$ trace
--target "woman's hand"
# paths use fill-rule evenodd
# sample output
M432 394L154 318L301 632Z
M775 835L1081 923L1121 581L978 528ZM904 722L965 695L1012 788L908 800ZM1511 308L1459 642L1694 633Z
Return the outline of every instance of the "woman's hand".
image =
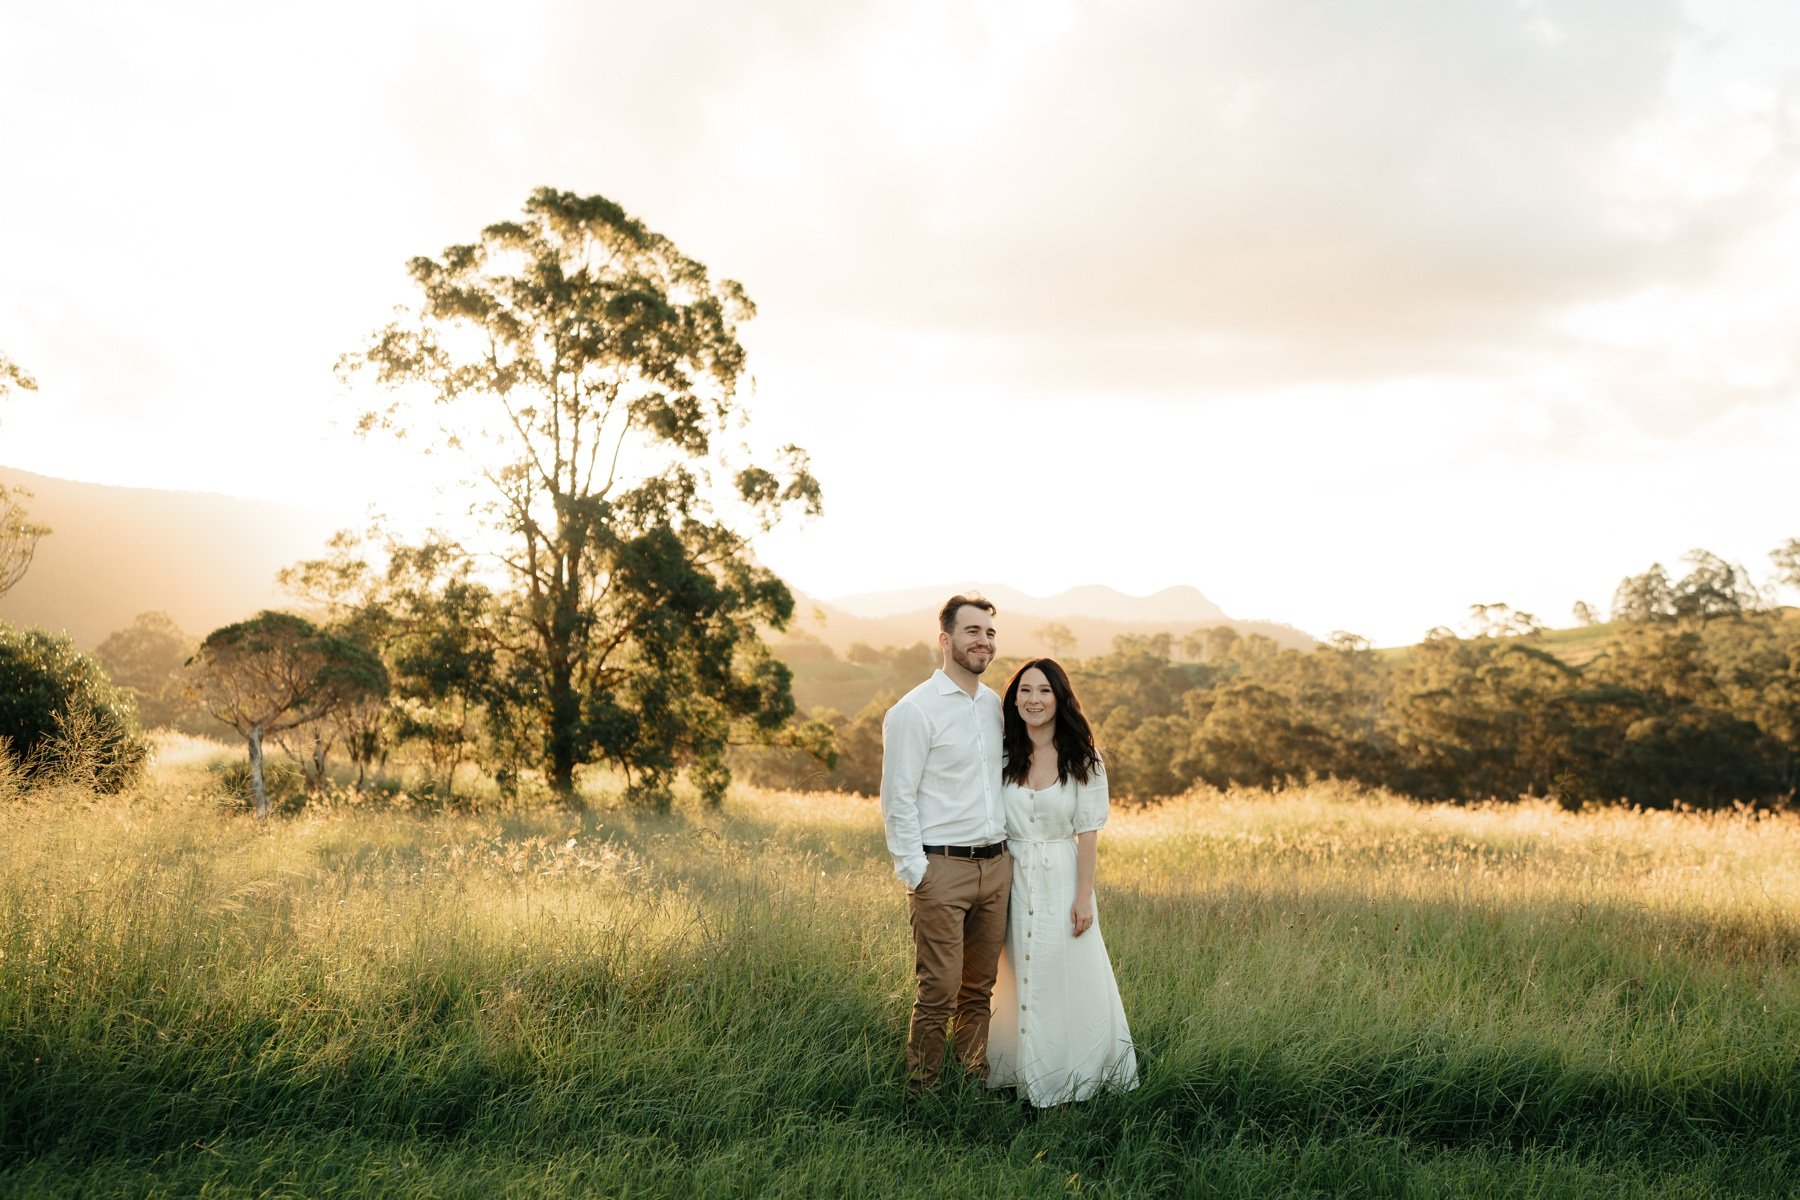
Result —
M1073 936L1079 937L1094 925L1094 909L1092 892L1090 891L1077 898L1071 907L1070 914L1072 924Z

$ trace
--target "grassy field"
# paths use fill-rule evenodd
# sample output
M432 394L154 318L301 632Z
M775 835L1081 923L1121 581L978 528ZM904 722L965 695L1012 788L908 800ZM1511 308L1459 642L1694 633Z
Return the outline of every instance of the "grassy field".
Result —
M449 813L334 804L258 825L220 800L197 762L169 761L127 802L58 796L0 806L0 1195L11 1196L1286 1196L1721 1196L1794 1194L1800 1157L1800 819L1751 815L1565 814L1546 807L1435 809L1329 789L1199 796L1116 816L1101 840L1101 913L1146 1072L1139 1091L1037 1116L967 1087L918 1103L903 1098L901 1052L911 973L903 901L882 857L873 801L738 791L722 811Z
M1623 626L1615 623L1603 622L1587 626L1547 629L1536 635L1532 644L1554 655L1571 666L1583 666L1605 653L1618 636ZM1377 656L1394 666L1403 665L1411 659L1419 648L1415 645L1383 647L1376 651Z

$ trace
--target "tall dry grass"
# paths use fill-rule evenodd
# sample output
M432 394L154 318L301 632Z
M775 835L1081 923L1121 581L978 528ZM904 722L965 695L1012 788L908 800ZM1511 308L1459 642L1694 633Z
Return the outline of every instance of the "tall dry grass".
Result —
M969 1087L909 1105L900 1082L911 967L902 896L882 856L876 805L856 798L738 791L723 810L441 813L396 804L324 804L260 825L215 793L200 753L166 755L153 781L120 802L71 793L9 802L0 818L0 1193L23 1195L1166 1195L1781 1195L1799 1165L1800 821L1780 815L1568 814L1546 807L1427 808L1326 786L1271 795L1201 793L1154 809L1118 812L1102 837L1100 911L1146 1072L1140 1090L1036 1117Z

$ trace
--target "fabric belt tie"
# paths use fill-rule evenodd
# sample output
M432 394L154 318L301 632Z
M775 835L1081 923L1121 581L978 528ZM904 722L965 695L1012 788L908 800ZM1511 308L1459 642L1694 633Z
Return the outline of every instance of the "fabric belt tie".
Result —
M928 855L937 854L956 858L979 859L987 859L997 856L1006 849L1006 841L1002 841L981 846L959 846L923 845L921 850Z

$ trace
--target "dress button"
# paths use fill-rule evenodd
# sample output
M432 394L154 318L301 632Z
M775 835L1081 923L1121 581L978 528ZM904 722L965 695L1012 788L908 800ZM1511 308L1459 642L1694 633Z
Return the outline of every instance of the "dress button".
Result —
M1028 1010L1028 1006L1024 1004L1020 1004L1020 1008L1022 1012Z

